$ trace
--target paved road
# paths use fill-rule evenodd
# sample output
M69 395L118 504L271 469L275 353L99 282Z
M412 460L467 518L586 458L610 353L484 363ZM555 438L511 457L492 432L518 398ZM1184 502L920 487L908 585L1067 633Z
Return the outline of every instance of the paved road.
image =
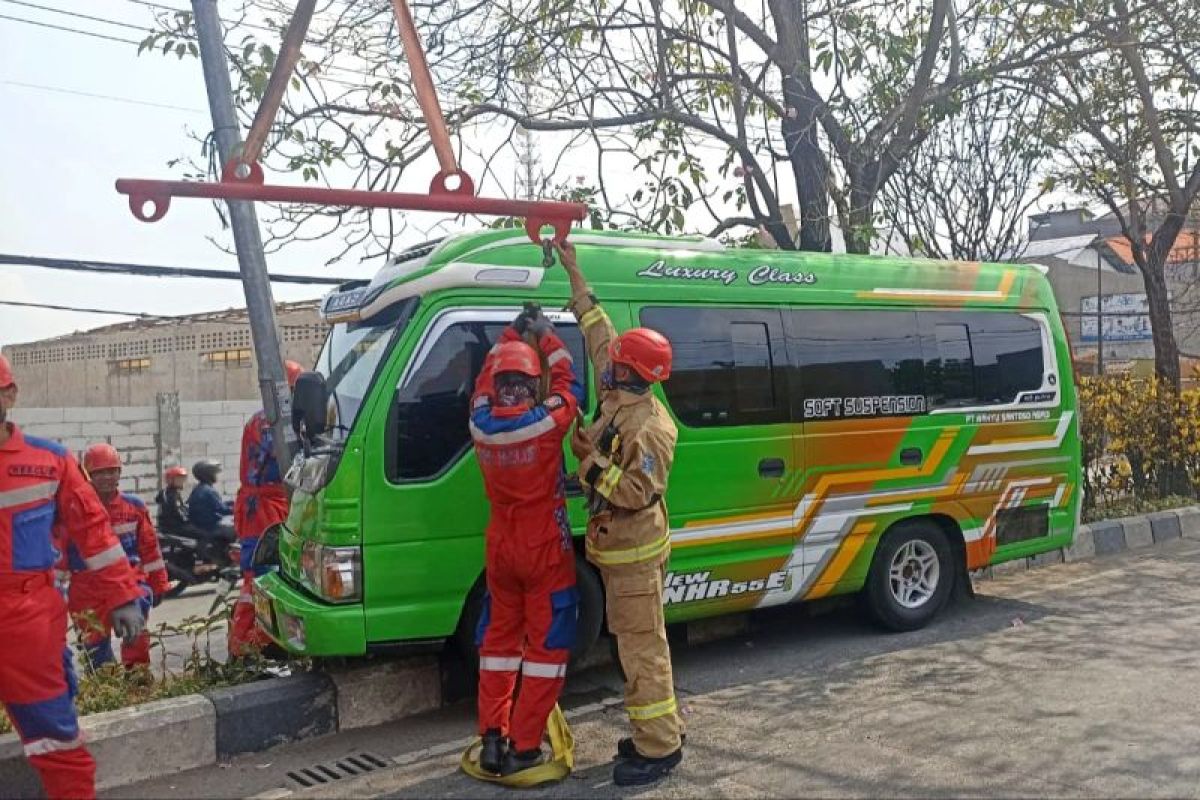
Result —
M207 626L201 622L210 617L210 609L217 595L218 583L209 583L188 590L176 599L166 600L151 612L149 624L159 645L152 649L152 658L156 671L161 668L163 649L167 655L166 664L168 669L177 670L194 647L208 650L217 660L224 661L227 654L227 626L224 620ZM206 634L198 632L203 628L209 629Z
M151 611L149 625L152 634L151 667L156 676L165 668L169 671L179 671L195 647L202 652L206 650L217 660L224 661L227 655L226 624L222 621L210 626L201 623L210 616L210 609L217 594L217 583L210 583L190 589L177 598L167 600ZM119 639L113 637L113 652L119 655ZM76 662L78 671L84 669L77 651ZM209 628L206 634L201 628Z
M609 757L626 724L616 700L618 683L610 668L571 678L566 703L578 745L576 773L561 784L537 792L538 797L798 797L1059 797L1200 796L1200 693L1194 691L1200 624L1200 541L1178 541L1133 554L1018 573L980 584L978 599L957 605L925 632L880 636L847 610L814 617L790 608L764 614L748 636L675 651L678 691L691 729L684 764L668 781L649 789L624 793L611 784ZM457 760L473 722L470 702L392 725L303 743L112 792L109 797L319 796L324 797L513 797L509 790L478 784L457 772ZM287 777L287 771L361 752L382 756L391 766L366 776L340 781L307 795Z

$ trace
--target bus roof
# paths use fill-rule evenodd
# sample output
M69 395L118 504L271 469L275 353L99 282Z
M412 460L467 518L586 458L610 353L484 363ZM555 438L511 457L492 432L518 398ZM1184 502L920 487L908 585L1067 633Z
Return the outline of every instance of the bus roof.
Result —
M570 237L578 248L581 267L598 294L610 299L645 300L664 298L702 302L779 303L1022 308L1055 309L1054 297L1044 276L1046 269L1038 266L740 248L730 248L705 237L669 237L618 232L576 230ZM567 293L565 271L542 268L542 251L517 228L460 234L411 248L397 256L366 285L345 286L326 297L321 312L330 321L367 318L402 299L450 289L508 290L561 296Z

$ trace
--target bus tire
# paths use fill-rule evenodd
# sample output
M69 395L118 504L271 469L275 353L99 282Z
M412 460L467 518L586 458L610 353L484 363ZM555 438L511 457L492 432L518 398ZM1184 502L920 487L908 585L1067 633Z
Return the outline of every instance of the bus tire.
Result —
M587 562L583 555L577 552L575 556L576 564L576 583L579 594L579 606L576 641L571 657L573 662L578 662L598 640L604 623L605 607L605 598L602 580L595 568Z
M603 625L605 604L602 581L595 568L588 564L581 554L575 553L576 583L579 594L579 606L575 645L572 649L571 659L576 662L587 652L598 639ZM486 592L486 575L481 575L470 591L457 629L454 636L456 646L473 673L477 671L479 654L475 640L478 623L482 614L484 597Z
M876 550L862 595L863 607L872 621L886 630L897 632L917 630L928 624L951 596L958 571L952 549L944 531L932 522L911 521L899 523L884 535Z

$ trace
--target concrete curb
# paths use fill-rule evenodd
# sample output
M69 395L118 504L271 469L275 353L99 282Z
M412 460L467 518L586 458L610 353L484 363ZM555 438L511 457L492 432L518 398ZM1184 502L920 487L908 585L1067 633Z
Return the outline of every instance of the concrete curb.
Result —
M98 762L98 788L107 789L174 772L210 765L222 759L320 735L389 723L442 706L448 696L436 657L372 663L257 682L83 717L82 724ZM1070 547L990 567L974 574L991 577L1048 565L1111 555L1179 538L1200 539L1200 505L1147 515L1081 525ZM39 781L25 760L16 734L0 735L0 783L5 798L39 798ZM749 630L749 613L686 623L683 639L691 645L739 635ZM586 660L588 667L610 662L609 648L597 646Z
M97 787L101 790L120 786L154 777L212 764L216 761L216 715L213 704L203 695L188 695L82 717L81 725L86 735L88 747L97 762ZM42 796L40 781L24 757L21 745L15 734L0 735L0 784L5 798L37 798Z
M215 758L225 759L241 753L256 752L284 743L335 732L338 728L337 705L333 681L326 674L306 673L279 680L269 680L204 692L215 710Z

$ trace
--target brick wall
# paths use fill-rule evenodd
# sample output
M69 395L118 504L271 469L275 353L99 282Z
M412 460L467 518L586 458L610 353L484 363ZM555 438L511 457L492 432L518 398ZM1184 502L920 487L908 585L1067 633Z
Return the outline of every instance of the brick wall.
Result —
M158 406L37 408L15 407L9 416L28 434L58 441L80 457L87 446L97 442L109 442L121 453L123 461L121 489L139 496L152 506L165 467L180 464L189 469L199 459L210 458L221 462L224 468L217 489L232 500L238 485L238 467L242 429L246 421L261 405L254 401L176 402L165 408Z

